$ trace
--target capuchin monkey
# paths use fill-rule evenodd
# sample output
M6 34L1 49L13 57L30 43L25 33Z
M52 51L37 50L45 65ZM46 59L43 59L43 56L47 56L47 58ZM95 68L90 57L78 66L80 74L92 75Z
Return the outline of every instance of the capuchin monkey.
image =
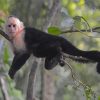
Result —
M28 27L24 27L24 25L17 17L13 16L9 16L6 21L5 26L6 32L9 37L11 41L10 41L11 43L14 55L13 61L11 67L9 71L9 76L13 79L15 74L25 63L30 56L32 54L37 57L41 58L45 58L45 68L49 70L53 68L58 64L62 66L66 65L65 64L61 59L63 55L61 54L63 53L68 54L70 59L80 62L97 62L97 72L99 72L100 74L100 52L98 51L83 51L78 49L74 46L68 41L62 37L58 36L51 35L41 31L34 28Z

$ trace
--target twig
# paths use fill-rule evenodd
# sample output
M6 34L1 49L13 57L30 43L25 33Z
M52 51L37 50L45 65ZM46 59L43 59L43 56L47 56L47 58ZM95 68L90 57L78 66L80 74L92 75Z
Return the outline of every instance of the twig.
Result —
M85 29L81 30L80 31L78 30L70 30L62 31L62 34L67 33L78 32L82 31L80 32L86 32L86 30ZM95 30L100 29L100 27L94 27L96 28L92 28L92 32L98 32ZM87 32L91 32L91 29L88 29Z
M0 30L0 34L4 37L9 41L10 41L10 39L6 33L1 29Z
M79 86L82 86L84 89L87 98L88 98L88 95L89 95L89 96L92 95L94 97L95 100L95 94L94 91L91 89L92 88L85 84L85 83L83 83L82 81L78 79L77 74L73 70L72 66L67 61L65 61L65 59L64 60L62 59L62 61L64 61L67 64L71 72L71 75L74 82L75 82L76 87L78 88ZM87 94L88 91L88 94ZM76 82L78 82L76 83ZM64 55L65 56L65 55ZM78 83L78 84L77 84ZM90 95L89 94L90 94Z
M85 87L86 87L85 83L84 85L83 82L81 82L78 78L77 76L76 78L76 73L73 72L73 68L72 67L65 59L61 59L63 61L67 64L70 69L73 80L74 80L81 84ZM65 57L68 58L70 57L63 53L62 54L64 57L65 58Z
M89 24L86 19L82 16L76 16L73 18L74 20L81 19L84 21L85 21L86 24L91 31L92 33L92 30ZM86 31L87 33L87 29L85 29Z
M72 33L78 32L83 34L84 35L88 36L86 37L96 38L100 38L100 37L91 36L83 33L90 32L91 32L92 29L92 32L96 32L98 31L95 30L100 29L100 27L96 27L91 29L85 30L84 29L82 30L76 29L72 30L62 31L61 34ZM99 33L100 32L98 32L98 33Z

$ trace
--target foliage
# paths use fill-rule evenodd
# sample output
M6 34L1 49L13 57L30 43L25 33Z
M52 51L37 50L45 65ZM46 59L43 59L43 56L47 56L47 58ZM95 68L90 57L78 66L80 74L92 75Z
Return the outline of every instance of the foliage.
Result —
M57 27L49 27L48 29L48 33L52 34L53 35L60 35L61 34L61 30Z
M0 28L2 25L3 24L6 22L2 19L0 19Z
M8 13L9 7L9 0L0 0L0 10L5 11L3 12Z
M86 0L63 0L62 4L63 2L63 4L67 9L68 14L71 16L85 16L83 17L87 20L88 19L89 24L90 22L90 26L95 26L98 25L96 26L100 25L98 21L95 20L99 19L100 14L100 10L97 8L93 8L96 6L92 6L91 10L86 4L85 5ZM93 4L92 3L92 1L94 2L94 5L97 1L98 3L98 7L99 5L99 1L97 0L94 1L96 2L93 1L94 0L89 0L91 1L87 3Z
M5 65L7 63L8 65L10 56L8 49L7 45L6 47L5 45L4 52L3 58L4 60Z
M86 97L87 100L91 100L93 97L95 100L95 95L91 87L87 86L84 88Z

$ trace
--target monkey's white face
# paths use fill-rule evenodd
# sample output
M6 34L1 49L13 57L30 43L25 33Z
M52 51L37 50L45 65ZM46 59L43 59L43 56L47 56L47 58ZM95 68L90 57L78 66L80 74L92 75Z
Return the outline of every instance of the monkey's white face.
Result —
M7 33L11 39L12 38L14 37L19 33L20 35L20 33L23 29L24 27L21 21L18 19L14 17L9 17L11 18L8 18L6 25L6 29Z
M18 31L18 29L15 18L12 17L8 19L6 27L7 34L11 37L13 37L15 34L16 36L16 34Z
M13 40L11 42L13 49L13 51L25 51L26 49L26 47L24 41L24 33L25 35L24 29L24 25L23 24L18 18L14 17L9 17L7 20L5 28L6 30L6 32L11 40Z

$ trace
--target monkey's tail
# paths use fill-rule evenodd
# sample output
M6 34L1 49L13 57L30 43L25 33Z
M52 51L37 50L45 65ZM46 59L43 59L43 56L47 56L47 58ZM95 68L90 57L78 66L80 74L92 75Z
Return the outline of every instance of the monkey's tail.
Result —
M80 62L84 62L93 61L94 63L97 62L98 63L97 66L97 72L99 72L100 74L100 52L98 51L83 51L78 49L74 46L68 41L64 39L62 39L62 46L61 44L62 48L62 51L67 54L72 56L74 57L70 57L73 59ZM82 59L79 58L82 57ZM85 60L86 58L88 60ZM83 59L84 57L85 59ZM76 57L78 58L75 58Z
M97 63L95 61L81 57L74 56L68 55L64 55L65 57L77 62L82 63ZM100 75L100 62L98 62L96 68L97 71Z
M68 58L74 61L81 63L95 63L95 61L92 61L92 60L81 57L69 55L64 54L65 58Z
M84 51L80 50L74 46L68 41L64 39L62 41L61 48L62 46L62 51L67 54L72 56L80 58L78 57L80 57L88 59L95 62L100 62L100 52L98 51Z

